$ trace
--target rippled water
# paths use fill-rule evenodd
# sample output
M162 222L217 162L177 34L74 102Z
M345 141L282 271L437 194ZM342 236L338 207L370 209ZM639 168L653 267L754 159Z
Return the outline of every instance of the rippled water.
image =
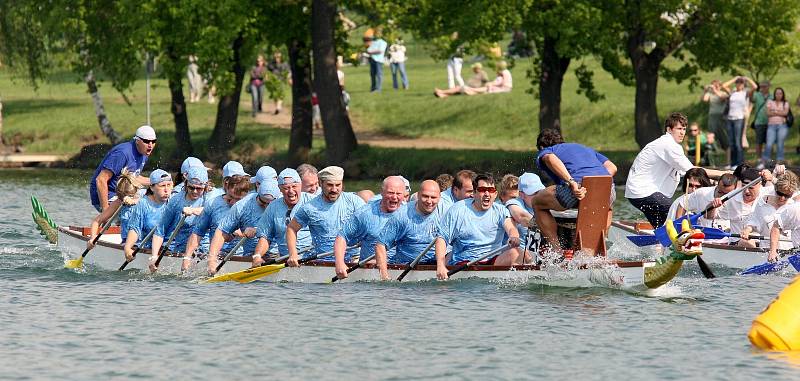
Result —
M751 349L746 337L751 321L790 280L785 276L700 278L695 264L688 266L675 281L649 296L602 289L567 289L470 281L412 284L199 284L191 279L89 270L84 274L64 269L61 254L39 237L31 221L29 195L36 194L58 224L86 224L92 215L86 194L85 172L0 171L0 284L3 290L0 299L0 379L72 379L77 380L136 379L363 379L374 380L439 379L751 379L787 380L800 378L800 367L782 356ZM632 213L623 205L617 213Z

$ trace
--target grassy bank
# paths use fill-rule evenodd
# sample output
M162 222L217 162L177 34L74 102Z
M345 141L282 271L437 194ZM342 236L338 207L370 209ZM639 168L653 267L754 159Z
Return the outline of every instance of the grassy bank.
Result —
M351 114L358 131L371 133L388 138L432 139L443 144L437 149L382 148L362 145L347 165L349 174L360 178L375 178L394 173L402 173L414 178L427 177L468 167L500 173L532 169L537 119L538 103L528 91L532 87L525 75L531 64L529 60L518 60L512 70L515 87L511 93L468 97L462 96L438 99L431 94L434 87L446 87L445 63L432 61L422 46L410 42L408 46L410 90L393 90L388 66L384 72L383 93L369 93L368 67L345 67L347 89L352 95ZM3 100L4 133L7 140L21 145L26 153L55 153L77 158L70 165L91 167L107 148L107 141L98 128L92 104L84 85L69 73L57 73L36 92L24 81L14 80L0 67L0 96ZM638 151L633 136L634 89L623 86L601 70L596 62L587 59L587 65L596 70L595 81L597 88L606 98L594 104L576 93L577 81L571 72L565 79L562 108L563 129L566 139L591 146L607 154L624 169ZM231 156L254 167L266 161L280 168L285 162L290 131L257 123L249 115L249 95L243 93L237 130L237 142ZM139 81L127 95L132 102L131 107L107 84L102 84L101 91L111 123L117 131L128 137L146 120L144 81ZM168 89L164 80L153 80L152 101L152 124L159 133L159 145L151 162L156 166L173 166L183 158L171 157L175 145ZM663 81L659 82L659 109L662 114L677 110L689 114L691 119L705 124L706 106L700 102L700 90L690 91L686 85ZM217 107L204 102L187 105L195 156L206 157L205 148L213 127ZM788 70L778 75L772 82L785 88L793 101L800 90L800 71ZM798 136L796 128L791 131L787 145L788 159L796 161L794 149ZM325 141L315 137L312 156L319 164ZM720 77L716 72L702 75L705 82ZM465 78L470 76L469 61L462 72ZM79 155L83 146L90 152Z

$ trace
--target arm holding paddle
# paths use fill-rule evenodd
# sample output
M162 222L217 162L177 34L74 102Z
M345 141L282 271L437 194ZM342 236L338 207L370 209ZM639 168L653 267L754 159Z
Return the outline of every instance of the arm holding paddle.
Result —
M133 253L134 249L133 247L138 240L139 236L135 229L129 230L123 250L127 261L132 261L134 257Z
M286 266L291 267L298 267L300 258L296 247L297 241L297 233L302 227L298 221L294 217L287 226L286 233L286 241L289 253L289 257L286 262Z
M434 247L437 267L436 272L437 278L440 280L444 280L448 279L448 270L446 266L447 258L447 246L445 240L441 237L436 237Z
M264 262L263 255L268 251L270 244L269 240L262 236L259 239L252 256L252 267L257 267L261 266Z
M195 251L199 246L200 240L199 236L193 232L190 236L187 242L186 249L184 254L184 258L181 266L181 270L184 271L188 270Z
M389 280L388 266L387 249L382 243L378 242L375 246L375 253L376 267L378 268L382 282L383 281Z
M347 242L343 236L340 235L335 238L334 249L335 267L336 275L341 279L347 278L348 272L347 273L348 267L345 261L345 257L347 246Z
M101 225L104 225L112 216L115 208L106 208L92 220L90 229L91 233L86 245L87 249L93 249L95 245L95 241L94 239L98 234ZM121 205L122 201L118 199L113 202L114 206L118 206Z
M207 270L210 275L214 275L216 271L218 257L222 247L226 240L225 234L218 228L217 228L214 233L209 246L209 252L207 262ZM227 240L231 240L229 235Z
M781 229L777 220L772 226L770 230L770 244L769 249L768 262L775 262L778 257L778 249L780 238Z

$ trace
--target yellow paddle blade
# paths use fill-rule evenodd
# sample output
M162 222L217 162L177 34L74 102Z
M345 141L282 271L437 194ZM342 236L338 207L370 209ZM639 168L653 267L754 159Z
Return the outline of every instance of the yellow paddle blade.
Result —
M83 267L83 257L79 257L79 258L71 260L66 261L65 264L65 268L74 269L80 268Z
M256 268L252 268L236 272L219 275L213 277L205 281L207 283L213 283L229 281L235 281L241 283L248 283L277 272L286 267L285 264L280 264L274 265L261 266Z

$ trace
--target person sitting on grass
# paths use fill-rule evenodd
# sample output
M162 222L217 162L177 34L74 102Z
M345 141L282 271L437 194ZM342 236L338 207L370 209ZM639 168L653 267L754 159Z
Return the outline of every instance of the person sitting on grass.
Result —
M470 95L500 93L510 92L513 88L513 84L511 72L507 68L507 64L505 61L501 61L496 64L497 76L494 81L490 82L486 86L478 87L463 86L445 90L435 88L434 94L436 97L443 98L453 95L461 95L459 94Z

